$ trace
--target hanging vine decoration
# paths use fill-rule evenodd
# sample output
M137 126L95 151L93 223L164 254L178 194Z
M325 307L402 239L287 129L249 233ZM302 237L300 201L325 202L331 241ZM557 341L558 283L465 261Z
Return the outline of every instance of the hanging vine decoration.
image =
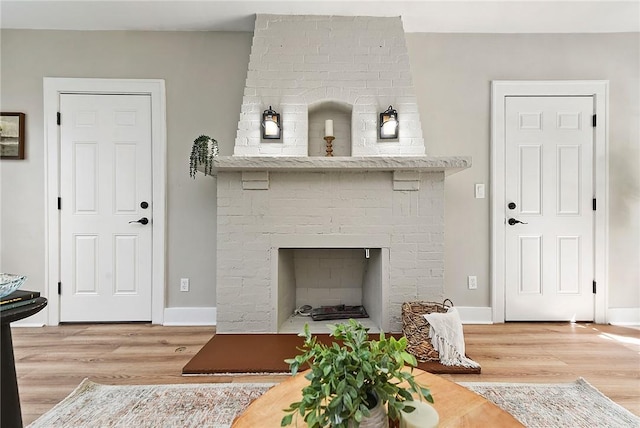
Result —
M190 176L195 179L198 165L204 165L204 171L205 175L212 175L213 156L214 157L218 156L218 141L206 135L201 135L194 140L190 156Z

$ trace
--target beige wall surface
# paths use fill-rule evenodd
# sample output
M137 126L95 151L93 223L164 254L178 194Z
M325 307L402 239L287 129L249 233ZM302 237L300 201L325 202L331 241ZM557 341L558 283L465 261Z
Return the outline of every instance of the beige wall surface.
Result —
M123 78L164 79L166 84L167 150L167 228L166 236L167 284L166 299L168 307L215 306L216 200L216 183L214 178L199 175L195 181L189 177L189 155L193 140L201 134L207 134L221 141L221 155L231 155L245 82L252 35L248 33L198 32L132 32L40 31L4 30L0 33L1 79L0 105L3 111L17 111L26 113L26 160L0 162L1 222L0 271L25 273L29 278L24 288L43 290L45 271L44 181L45 177L43 110L43 77ZM191 290L188 294L179 291L180 277L191 278Z
M133 78L165 79L167 94L167 307L215 306L215 256L216 252L215 179L199 175L195 181L188 176L188 159L192 140L203 133L219 140L221 155L232 155L252 37L250 33L198 32L111 32L4 30L0 33L0 109L27 113L26 160L0 162L0 271L24 273L29 276L29 288L43 291L45 268L44 170L42 77ZM550 35L424 34L406 34L409 54L428 155L472 155L474 167L446 178L446 255L445 294L459 306L490 306L490 199L474 199L474 183L485 183L490 190L490 80L610 80L610 223L609 307L640 307L640 163L639 34ZM191 292L182 294L178 291L180 277L191 277ZM469 291L466 287L466 275L478 275L478 289Z
M490 306L490 132L491 80L610 80L609 182L609 307L640 307L640 114L640 69L639 64L640 38L638 33L613 34L407 34L407 42L423 129L427 154L433 155L472 155L473 167L445 179L445 237L445 290L457 306ZM474 199L474 183L487 183L487 199ZM466 275L478 275L478 290L467 290Z

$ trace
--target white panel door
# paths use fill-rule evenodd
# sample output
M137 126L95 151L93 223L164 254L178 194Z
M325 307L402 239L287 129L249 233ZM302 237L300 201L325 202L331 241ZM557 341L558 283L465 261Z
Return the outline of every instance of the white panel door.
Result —
M506 240L506 283L505 320L510 321L526 321L593 320L594 312L593 277L594 238L593 191L593 97L507 97L505 117L506 125L505 184L506 198L505 214Z
M149 95L113 95L61 94L60 99L61 124L60 128L61 250L61 274L60 321L67 322L151 321L152 224L151 219L152 174L151 163L151 105Z

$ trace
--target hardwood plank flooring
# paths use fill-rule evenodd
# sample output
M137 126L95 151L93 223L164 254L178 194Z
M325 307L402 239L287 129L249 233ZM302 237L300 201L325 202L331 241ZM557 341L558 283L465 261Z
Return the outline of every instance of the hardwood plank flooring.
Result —
M215 333L214 327L169 327L146 324L74 324L39 328L12 328L13 342L24 423L28 424L50 409L65 397L85 378L104 384L143 384L233 382L281 382L286 376L181 376L181 369ZM616 402L636 414L640 416L640 329L581 323L508 323L492 325L464 325L467 353L482 365L482 375L443 375L454 381L554 383L569 382L582 377Z

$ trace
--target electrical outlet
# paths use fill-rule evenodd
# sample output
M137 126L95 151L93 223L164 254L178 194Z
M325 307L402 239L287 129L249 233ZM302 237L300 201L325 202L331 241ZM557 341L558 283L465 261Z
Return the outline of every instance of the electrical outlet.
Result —
M180 291L183 292L188 292L189 290L189 278L181 278L180 281Z
M468 287L470 290L477 289L477 277L475 276L468 276Z

